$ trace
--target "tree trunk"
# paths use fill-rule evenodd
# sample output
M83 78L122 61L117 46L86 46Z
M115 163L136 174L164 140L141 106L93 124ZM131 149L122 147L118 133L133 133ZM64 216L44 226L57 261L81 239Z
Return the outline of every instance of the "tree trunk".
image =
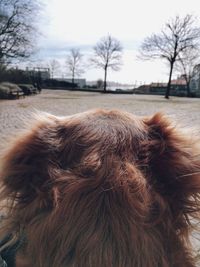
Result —
M190 80L188 83L188 80L186 84L187 88L187 97L190 97Z
M72 73L72 84L74 84L74 73Z
M170 62L170 69L169 80L167 86L165 97L167 99L169 99L170 92L171 86L171 81L173 69L174 62Z
M105 66L104 80L104 93L106 93L107 87L107 66Z
M74 80L75 72L73 67L72 72L72 83L74 86Z

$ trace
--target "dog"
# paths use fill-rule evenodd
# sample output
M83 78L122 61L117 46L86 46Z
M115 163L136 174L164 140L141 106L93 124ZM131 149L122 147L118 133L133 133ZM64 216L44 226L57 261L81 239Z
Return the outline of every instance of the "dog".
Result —
M163 115L158 113L150 117L138 117L126 112L115 110L104 110L98 109L66 117L56 117L48 114L40 116L34 124L21 136L17 138L4 156L0 175L1 189L0 194L2 219L0 234L1 239L8 236L1 248L2 253L11 246L16 244L15 266L20 267L152 267L196 267L195 257L189 241L190 233L193 228L193 223L199 219L200 201L200 156L198 144L174 127L173 123Z

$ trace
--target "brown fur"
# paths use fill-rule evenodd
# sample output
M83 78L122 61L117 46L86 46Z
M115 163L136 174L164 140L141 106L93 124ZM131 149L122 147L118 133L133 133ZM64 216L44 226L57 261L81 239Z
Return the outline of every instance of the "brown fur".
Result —
M41 267L195 267L195 262L188 239L194 218L199 219L200 199L200 157L196 147L189 139L182 136L163 115L157 114L150 118L140 118L124 112L118 111L95 110L64 118L59 118L51 116L41 119L25 134L19 138L5 156L1 176L1 200L4 204L2 208L5 213L5 203L7 216L4 227L1 231L1 236L11 232L17 238L24 236L26 240L18 253L18 263L23 256L27 260L27 265L20 266Z

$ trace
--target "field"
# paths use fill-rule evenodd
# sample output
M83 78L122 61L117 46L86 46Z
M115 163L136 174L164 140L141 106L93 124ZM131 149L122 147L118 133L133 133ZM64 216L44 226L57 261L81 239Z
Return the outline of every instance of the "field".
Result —
M200 99L188 98L179 98L173 97L169 100L165 100L163 96L128 95L119 95L95 93L66 91L61 91L43 90L41 94L38 95L17 100L0 100L0 152L1 152L7 140L12 136L16 136L23 128L25 123L31 118L33 113L37 111L42 111L62 116L73 114L95 108L104 108L121 109L132 113L136 115L149 116L156 112L160 111L171 117L174 123L188 128L192 128L196 135L200 135ZM198 241L194 241L195 248L200 248L200 245ZM198 238L198 234L194 235Z

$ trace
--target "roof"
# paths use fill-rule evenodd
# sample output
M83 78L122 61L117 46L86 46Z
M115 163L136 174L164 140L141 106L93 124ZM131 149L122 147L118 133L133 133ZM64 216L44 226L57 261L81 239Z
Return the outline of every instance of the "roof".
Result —
M186 83L185 79L175 79L171 81L171 84L176 85L186 85Z

